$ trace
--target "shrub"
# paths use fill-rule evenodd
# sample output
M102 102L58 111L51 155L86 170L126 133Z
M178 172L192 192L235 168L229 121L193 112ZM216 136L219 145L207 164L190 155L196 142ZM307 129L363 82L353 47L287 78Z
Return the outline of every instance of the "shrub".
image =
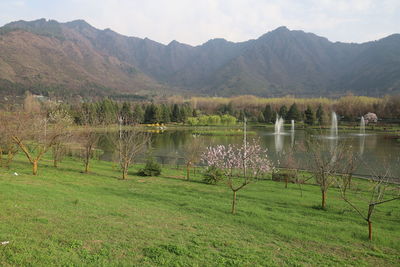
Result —
M224 177L223 171L219 169L214 166L211 166L207 168L203 175L203 181L208 184L216 184L221 181Z
M295 182L297 177L297 174L295 170L281 170L278 172L273 172L272 175L272 180L275 181L285 182L286 181L291 182Z
M161 167L153 158L149 158L151 159L148 159L144 168L139 170L138 173L138 175L143 176L159 176L161 173Z

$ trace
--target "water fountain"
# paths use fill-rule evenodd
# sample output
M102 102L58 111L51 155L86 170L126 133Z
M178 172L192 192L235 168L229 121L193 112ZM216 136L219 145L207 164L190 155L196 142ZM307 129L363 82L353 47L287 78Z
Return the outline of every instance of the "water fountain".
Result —
M274 133L275 135L279 135L283 133L283 127L284 121L282 117L279 117L279 115L277 115L275 125L275 131Z
M331 121L332 120L330 132L330 138L334 139L338 137L338 127L337 116L335 112L332 112L332 117Z
M291 120L291 145L293 148L294 144L294 138L295 128L295 124L294 120Z
M360 135L365 135L365 121L363 116L361 116L360 127Z

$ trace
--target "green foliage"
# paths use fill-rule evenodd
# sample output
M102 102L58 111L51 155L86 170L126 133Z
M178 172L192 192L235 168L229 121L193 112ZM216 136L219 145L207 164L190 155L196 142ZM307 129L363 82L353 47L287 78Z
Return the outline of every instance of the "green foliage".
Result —
M258 116L258 122L262 123L266 121L265 120L264 116L262 112L260 112Z
M209 166L211 167L207 167L203 175L203 180L205 183L212 184L216 184L224 179L224 175L223 171L219 169L214 166Z
M150 157L146 162L145 167L141 169L138 171L138 175L143 176L159 176L161 173L161 167L159 163L154 160L154 158Z
M160 108L156 105L152 103L151 105L146 106L144 117L144 122L152 124L157 123L161 121L161 113Z
M180 108L179 108L178 104L174 104L172 109L171 120L173 122L180 122L182 121L181 116Z
M293 103L290 108L287 114L286 119L289 120L300 121L301 117L301 115L296 104L297 103Z
M266 105L264 109L263 114L265 121L265 122L269 123L273 122L273 112L271 106L272 105Z
M323 125L324 123L324 118L323 120L324 114L324 113L321 103L318 107L318 108L316 112L316 118L319 125Z
M198 125L204 126L213 125L219 125L232 126L236 124L237 119L230 115L226 114L224 115L204 115L197 117L188 117L186 121L186 123L193 126Z
M142 106L140 104L136 104L132 115L132 118L135 123L143 123L144 121L144 112Z
M309 125L313 125L314 123L314 114L310 106L307 106L307 108L304 113L305 117L304 123L308 124Z
M288 111L286 105L282 105L284 106L281 106L279 110L279 114L282 118L286 120L287 119L287 115Z

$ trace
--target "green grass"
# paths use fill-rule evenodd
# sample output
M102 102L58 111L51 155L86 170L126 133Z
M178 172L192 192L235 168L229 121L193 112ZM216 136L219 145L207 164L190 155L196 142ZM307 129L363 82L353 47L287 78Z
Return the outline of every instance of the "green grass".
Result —
M214 186L201 183L199 173L195 174L193 182L183 180L184 170L164 169L162 176L145 178L131 175L129 180L119 180L120 175L112 163L93 161L91 174L79 173L83 166L78 159L66 159L58 169L54 169L49 161L40 163L38 177L32 176L30 167L20 155L9 171L0 170L0 241L10 241L9 245L0 245L0 266L22 265L45 266L53 265L76 266L86 265L97 266L122 265L153 266L157 265L178 266L324 266L364 265L375 266L398 266L400 259L400 224L399 202L393 202L380 206L374 216L374 242L367 241L367 225L340 198L334 187L328 193L328 209L324 211L317 208L320 202L319 187L305 184L302 198L298 186L290 184L288 189L284 189L284 184L267 180L252 184L238 193L237 215L230 214L231 193L224 184ZM11 175L18 171L18 176Z

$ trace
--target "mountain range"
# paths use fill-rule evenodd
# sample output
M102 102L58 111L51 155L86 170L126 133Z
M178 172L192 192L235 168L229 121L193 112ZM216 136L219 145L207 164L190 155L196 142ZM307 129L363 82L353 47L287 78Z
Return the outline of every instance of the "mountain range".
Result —
M54 20L41 19L33 21L18 21L7 24L0 28L0 92L18 94L27 90L60 95L96 95L104 96L116 94L161 95L182 94L195 95L226 96L250 94L267 97L288 95L303 96L340 96L350 92L357 95L379 96L400 93L400 34L394 34L379 40L359 44L351 43L331 42L327 39L311 33L280 27L261 36L257 39L236 43L221 39L212 39L201 45L192 46L175 41L165 45L146 38L127 37L108 29L100 30L93 27L83 20L61 23Z

